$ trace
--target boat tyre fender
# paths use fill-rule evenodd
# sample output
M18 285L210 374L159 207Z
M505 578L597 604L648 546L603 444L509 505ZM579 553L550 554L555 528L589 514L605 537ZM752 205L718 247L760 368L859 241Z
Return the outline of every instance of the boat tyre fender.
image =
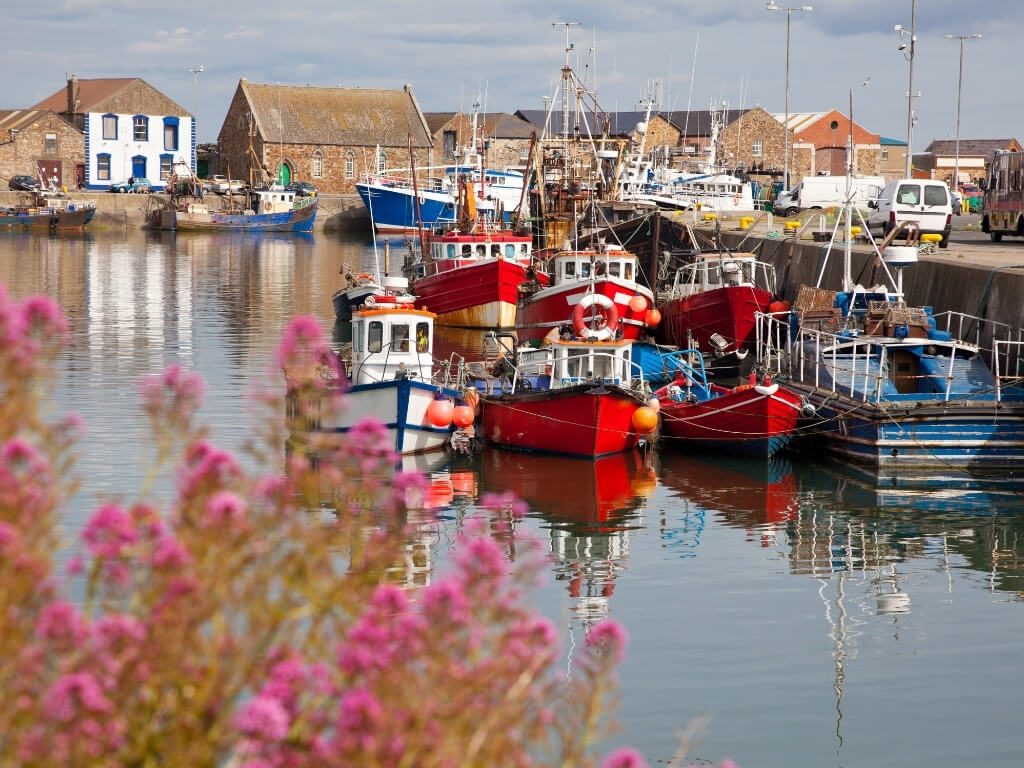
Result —
M265 201L263 206L264 210L264 211L269 213L272 207L271 203L269 201Z
M596 337L600 342L613 337L618 327L619 318L617 309L613 301L609 297L599 294L587 294L580 301L573 310L571 317L571 324L576 335L584 338L589 337ZM593 305L597 305L600 309L605 320L604 328L594 330L588 327L584 318L584 311Z
M423 194L419 194L418 198L418 202L421 206L425 204L425 197Z
M771 383L759 384L754 386L755 391L762 395L769 396L774 394L778 389L779 385L773 382Z

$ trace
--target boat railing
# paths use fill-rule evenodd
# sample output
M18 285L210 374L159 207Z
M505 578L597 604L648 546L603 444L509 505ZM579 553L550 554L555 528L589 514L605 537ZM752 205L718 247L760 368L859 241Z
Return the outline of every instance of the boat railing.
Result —
M518 391L522 381L531 376L552 376L561 362L565 369L558 372L567 374L558 378L558 385L565 386L587 383L600 383L611 384L637 390L639 395L650 396L650 385L645 380L642 366L634 361L623 357L614 351L590 350L587 354L559 360L550 355L521 361L514 367L511 385L513 392ZM604 370L620 375L624 370L628 375L596 376L591 372L598 367L594 365L594 360L605 360L608 364ZM584 365L594 366L589 370L583 370Z
M433 380L434 357L429 355L429 365L423 359L424 355L417 353L411 355L406 349L393 349L394 342L385 342L379 351L369 352L355 367L352 377L353 382L359 383L363 377L379 382L394 378L413 378L430 384ZM404 339L402 345L412 343L409 339ZM400 356L400 360L393 360Z
M1024 355L1024 340L1020 339L1013 340L993 340L992 366L996 384L997 401L1001 399L1003 388L1009 386L1020 387L1024 382L1024 372L1022 372L1021 360Z
M1020 342L1024 341L1024 329L1016 328L1007 324L955 311L946 311L933 316L937 329L947 331L951 338L971 343L985 354L994 369L997 364L1007 377L1024 377L1024 359Z
M735 254L722 253L718 259L704 258L697 262L684 265L677 270L673 284L667 295L668 300L685 298L696 293L723 287L740 286L749 286L775 293L776 277L774 266L766 262L745 258L737 258Z
M470 377L464 357L452 351L447 359L435 360L433 376L433 383L443 387L461 390L467 385Z

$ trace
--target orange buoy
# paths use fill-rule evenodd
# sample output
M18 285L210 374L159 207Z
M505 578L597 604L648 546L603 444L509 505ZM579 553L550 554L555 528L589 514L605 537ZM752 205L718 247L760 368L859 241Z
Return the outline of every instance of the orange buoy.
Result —
M640 313L645 311L648 307L647 299L642 295L639 294L635 295L629 300L628 305L630 310L635 313Z
M645 315L645 324L651 327L656 327L661 321L661 314L659 310L655 309L649 309Z
M474 423L474 411L472 407L468 405L461 405L454 408L452 416L452 420L457 427L466 427Z
M640 433L644 434L652 432L656 428L658 421L658 412L648 406L641 406L633 413L631 421L634 428Z
M768 305L769 313L773 314L789 312L791 309L791 303L783 300L773 301Z
M442 395L438 395L431 403L428 407L426 415L431 424L436 427L447 427L451 424L453 415L454 407L450 400Z

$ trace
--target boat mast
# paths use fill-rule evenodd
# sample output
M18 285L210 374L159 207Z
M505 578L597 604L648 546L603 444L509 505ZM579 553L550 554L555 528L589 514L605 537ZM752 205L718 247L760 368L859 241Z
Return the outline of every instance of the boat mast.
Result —
M410 131L408 135L410 158L410 165L413 188L413 201L416 217L417 227L421 250L422 257L424 261L427 259L428 251L423 229L422 214L419 202L419 196L417 183L413 145L412 133Z

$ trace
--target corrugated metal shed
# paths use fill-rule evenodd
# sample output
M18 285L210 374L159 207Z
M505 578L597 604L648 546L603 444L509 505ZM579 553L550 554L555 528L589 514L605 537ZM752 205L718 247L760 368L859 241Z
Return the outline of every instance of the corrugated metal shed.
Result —
M243 79L241 85L256 121L260 134L266 142L311 145L372 146L407 146L411 132L413 146L418 148L431 147L433 143L410 86L401 90L335 88L249 83Z

